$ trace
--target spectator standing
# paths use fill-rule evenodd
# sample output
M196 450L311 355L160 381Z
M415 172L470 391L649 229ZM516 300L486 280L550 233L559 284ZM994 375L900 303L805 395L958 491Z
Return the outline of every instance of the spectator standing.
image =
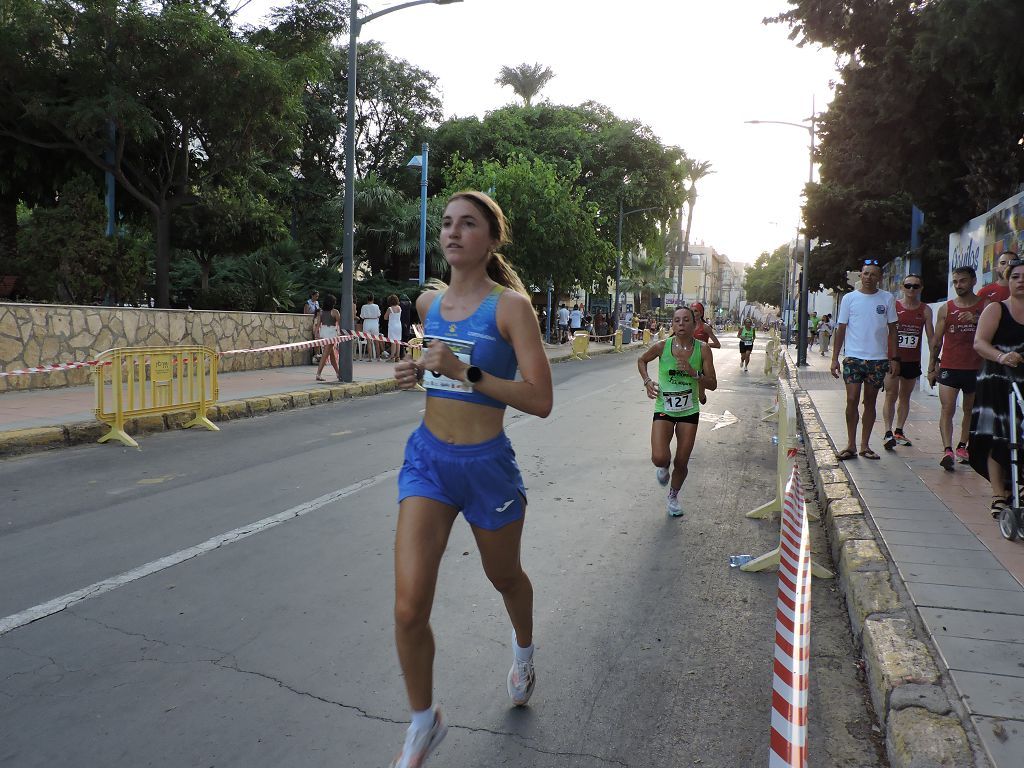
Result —
M978 372L982 359L974 349L974 340L979 318L988 300L975 294L976 274L974 267L965 266L953 270L952 277L956 297L939 308L931 344L931 360L928 372L928 383L934 387L937 379L939 384L940 414L939 426L944 452L939 464L948 471L953 471L956 462L969 463L968 443L970 432L970 424ZM954 453L952 446L952 424L959 392L963 392L960 440Z
M392 362L398 362L403 332L401 318L402 311L399 303L399 299L397 295L393 294L388 297L388 306L386 315L387 319L387 333L390 348L389 353Z
M563 302L559 307L557 315L558 319L559 343L565 343L568 337L568 332L570 317L570 313Z
M399 297L399 305L401 309L402 341L407 343L413 336L413 306L411 301L407 295L403 293ZM403 345L400 349L400 359L404 359L407 348Z
M368 334L379 335L380 331L379 322L381 315L381 311L378 305L374 301L372 293L367 299L366 303L360 309L359 316L362 320L363 325L362 330ZM366 340L368 353L371 360L376 360L382 356L383 346L382 342L375 340Z
M574 336L576 332L581 329L583 321L583 314L578 304L573 306L573 308L569 314L569 325L570 337Z
M840 306L830 369L833 377L839 378L840 370L839 355L845 345L845 355L841 369L846 389L846 417L848 440L846 447L836 455L839 460L853 459L859 455L877 461L881 457L869 447L869 442L876 416L876 400L887 373L899 375L899 359L896 354L896 330L897 316L893 294L878 288L883 273L878 259L866 259L860 271L861 288L843 296ZM861 423L861 437L859 454L857 450L857 424ZM858 412L863 391L863 416Z
M319 294L317 290L314 289L310 291L309 297L305 302L303 306L303 314L311 316L310 333L310 338L315 339L317 338L316 324L318 315L320 311ZM313 365L317 364L321 356L322 349L314 348L311 352L310 360Z
M1010 295L1006 271L1007 267L1011 260L1019 259L1017 255L1014 251L1007 251L999 255L996 267L996 281L985 286L977 292L979 296L994 302L1002 302L1009 298Z
M976 397L972 414L970 441L970 464L974 470L989 480L992 491L991 513L996 519L1011 501L1009 463L1010 421L1012 417L1007 408L1011 383L1024 384L1021 365L1024 360L1020 350L1024 349L1024 261L1013 259L1005 266L1010 296L1004 301L991 303L983 310L974 339L974 349L983 359L983 366L978 376Z
M829 350L829 344L834 328L830 314L824 316L818 327L818 341L821 356L825 356Z
M335 307L335 298L329 295L325 298L323 306L316 314L315 331L317 338L329 340L338 338L341 319L340 314ZM318 370L316 376L316 381L325 381L322 375L326 362L330 361L340 382L341 376L339 367L338 348L337 343L330 343L322 347Z
M817 332L820 321L816 311L811 313L808 319L809 331L807 338L807 350L809 352L817 336Z

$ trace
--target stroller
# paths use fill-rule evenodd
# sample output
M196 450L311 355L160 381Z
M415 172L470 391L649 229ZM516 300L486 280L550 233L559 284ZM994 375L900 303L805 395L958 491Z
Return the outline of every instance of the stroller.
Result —
M999 520L1000 531L1004 538L1011 541L1024 537L1024 500L1020 497L1024 489L1024 478L1021 471L1022 451L1024 447L1020 441L1020 417L1024 409L1024 397L1017 382L1012 382L1008 398L1008 410L1011 415L1010 422L1010 441L1009 445L1010 461L1010 476L1013 506L1008 506L1002 510Z

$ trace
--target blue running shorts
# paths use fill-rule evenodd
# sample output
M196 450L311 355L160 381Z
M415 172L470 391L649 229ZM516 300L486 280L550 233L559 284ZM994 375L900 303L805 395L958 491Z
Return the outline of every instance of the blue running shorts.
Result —
M471 525L488 530L496 530L525 517L525 488L510 441L504 432L483 443L464 445L453 445L439 440L422 424L410 436L405 449L404 461L398 479L398 501L415 496L432 499L460 510Z

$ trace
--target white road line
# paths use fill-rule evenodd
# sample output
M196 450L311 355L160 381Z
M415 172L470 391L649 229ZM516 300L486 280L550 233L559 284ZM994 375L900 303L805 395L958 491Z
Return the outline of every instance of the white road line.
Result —
M79 603L111 591L119 587L199 556L216 549L239 541L272 528L294 518L300 517L380 483L397 475L397 467L286 510L277 514L221 534L197 545L177 552L118 575L93 584L0 620L0 635L54 614Z
M381 473L261 520L219 535L197 545L177 552L118 575L93 584L23 611L0 619L0 636L20 627L62 611L86 600L102 595L119 587L202 555L216 549L239 541L274 527L291 519L302 516L396 476L400 470L396 468ZM558 403L563 406L590 399L597 395L620 386L616 383ZM527 414L518 414L505 425L506 430L540 419ZM633 381L631 376L622 383Z

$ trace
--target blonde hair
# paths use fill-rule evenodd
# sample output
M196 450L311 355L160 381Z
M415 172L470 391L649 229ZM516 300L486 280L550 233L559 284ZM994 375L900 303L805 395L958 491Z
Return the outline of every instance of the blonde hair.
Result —
M498 204L487 194L474 190L465 190L451 195L445 206L459 199L468 201L481 211L487 221L492 239L496 241L496 249L510 243L509 227L506 217ZM496 250L491 252L487 266L487 275L497 283L528 297L530 297L521 279L509 261Z

